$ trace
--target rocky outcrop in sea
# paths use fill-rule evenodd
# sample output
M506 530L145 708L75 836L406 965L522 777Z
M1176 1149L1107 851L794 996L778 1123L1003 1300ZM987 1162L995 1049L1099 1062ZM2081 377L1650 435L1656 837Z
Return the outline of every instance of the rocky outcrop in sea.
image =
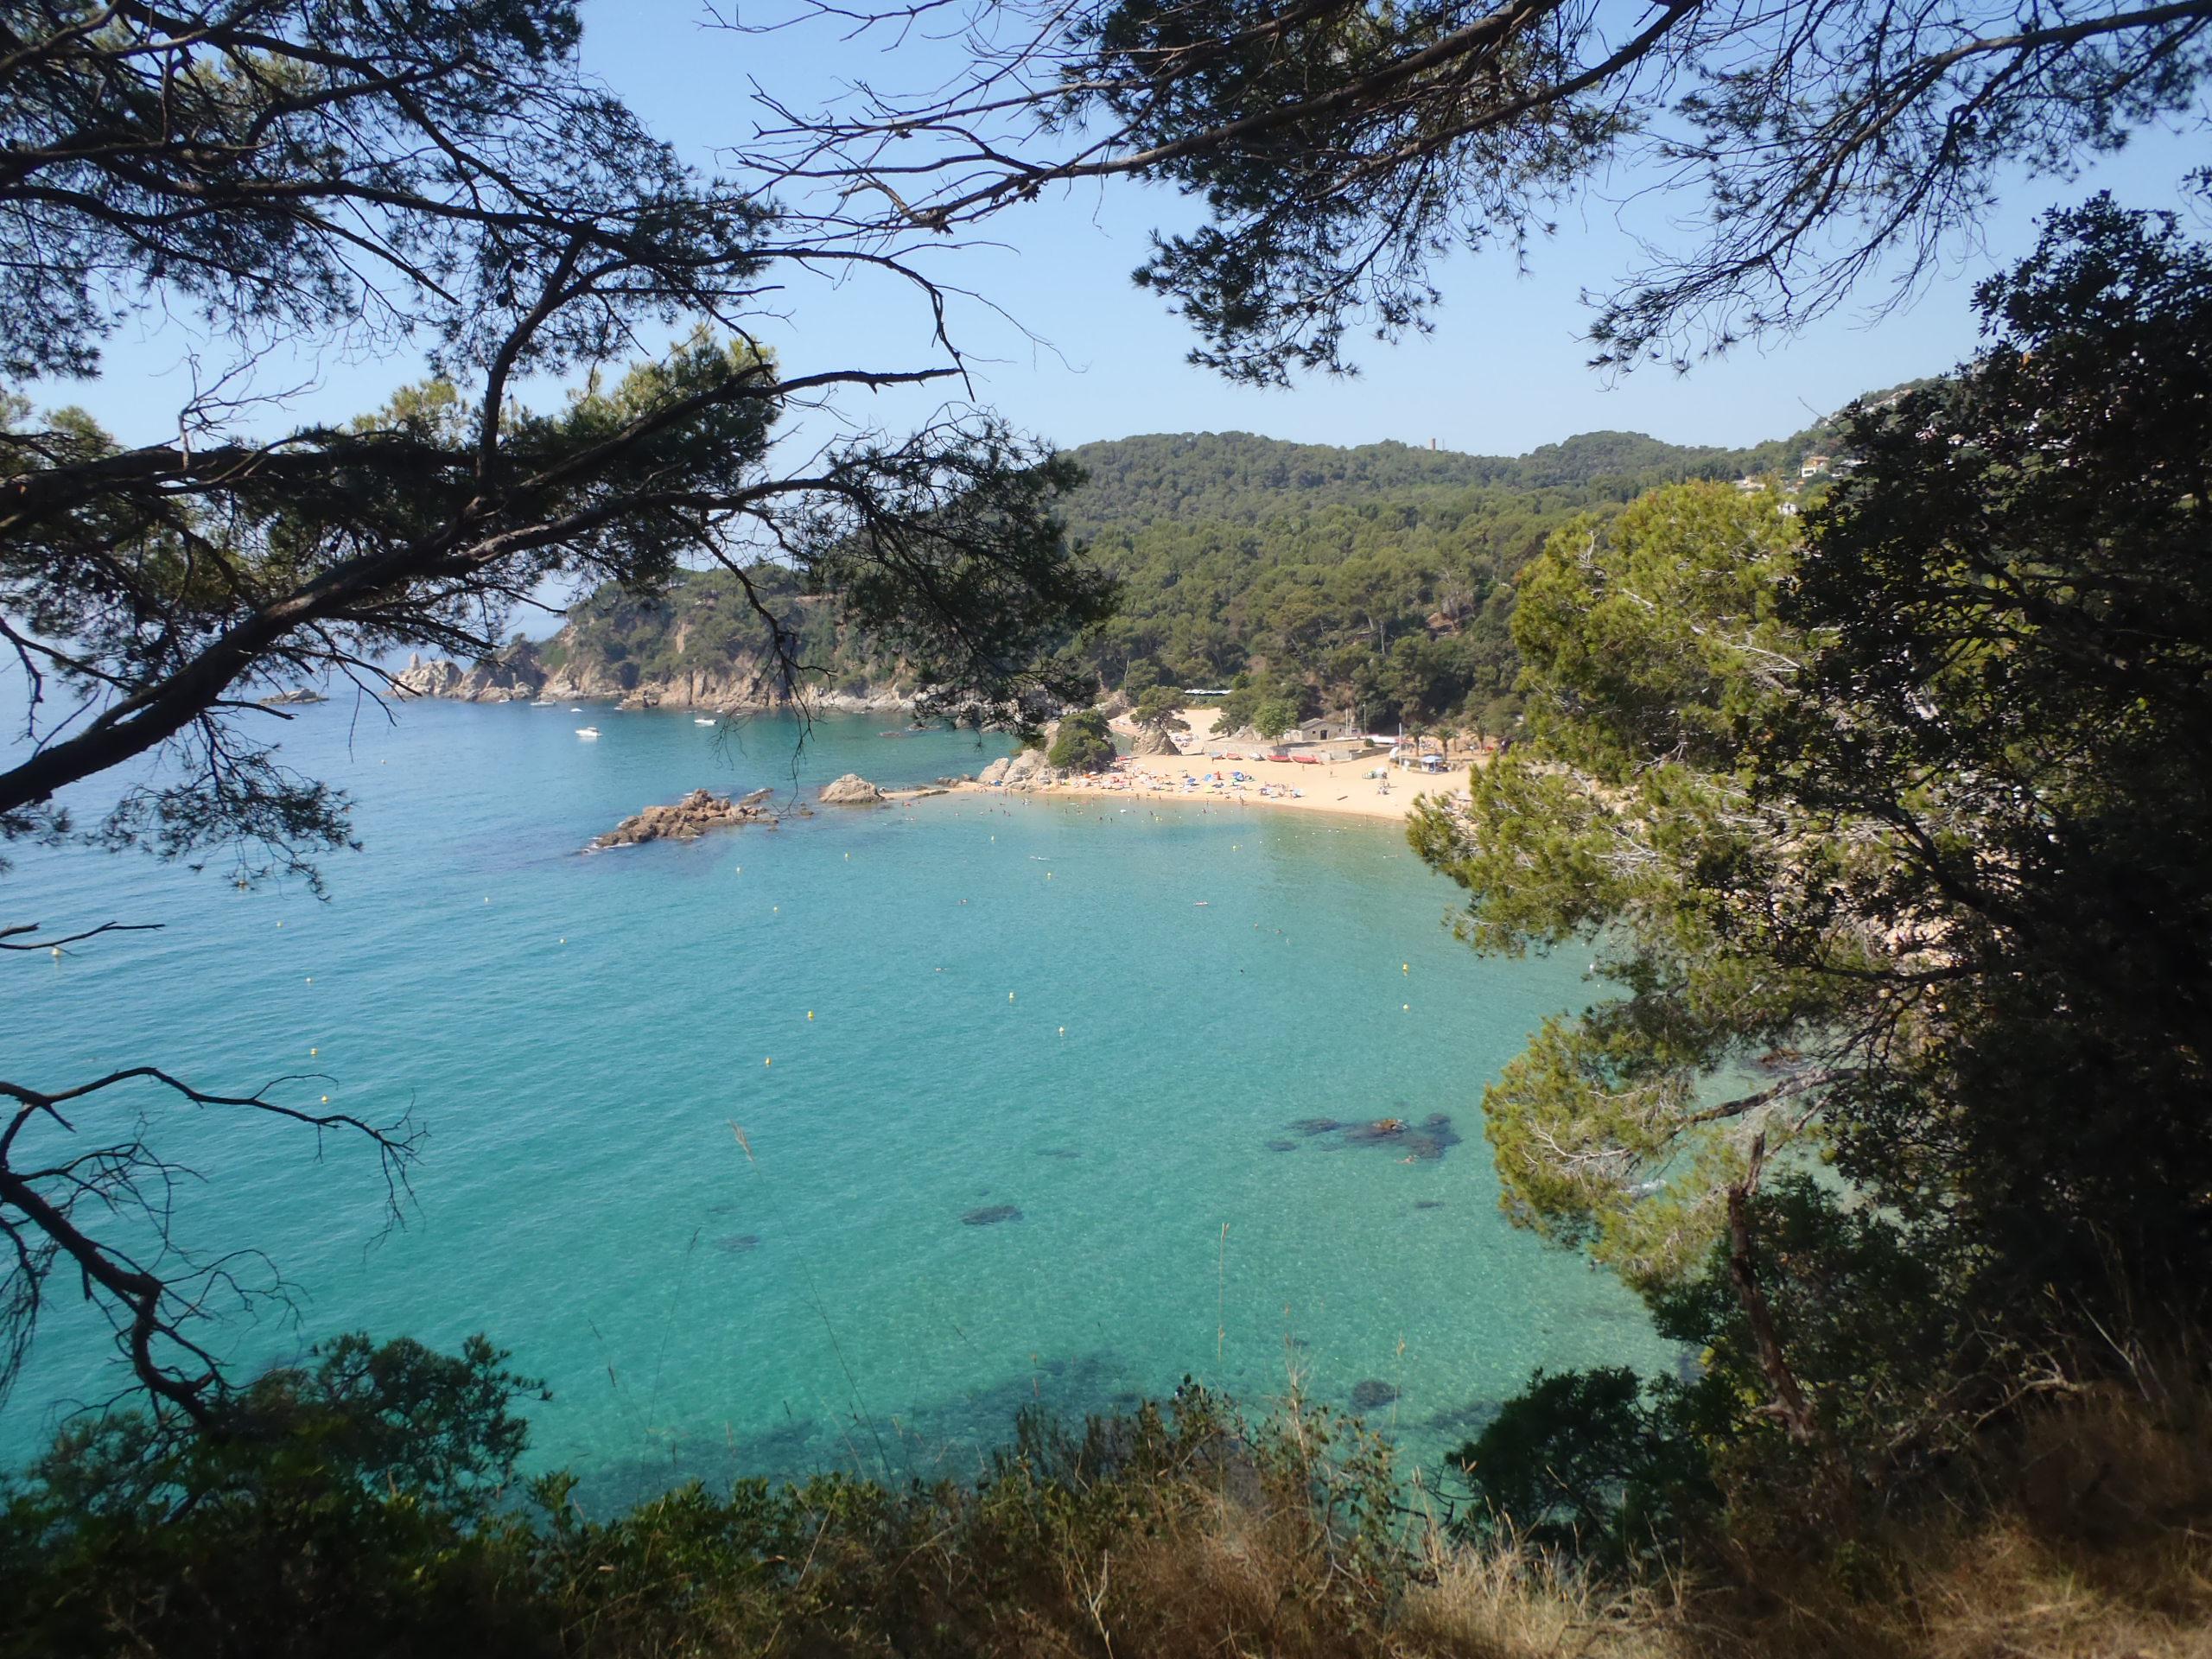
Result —
M824 804L855 805L877 805L885 804L888 798L880 787L855 773L848 772L821 789L819 798Z
M711 830L755 823L774 827L780 820L766 804L772 792L763 788L736 802L700 788L672 804L649 806L591 842L593 850L640 844L664 839L692 840Z

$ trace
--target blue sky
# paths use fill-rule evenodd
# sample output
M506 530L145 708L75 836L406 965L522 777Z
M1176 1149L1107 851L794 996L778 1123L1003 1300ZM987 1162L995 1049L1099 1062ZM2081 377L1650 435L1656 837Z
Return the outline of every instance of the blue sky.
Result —
M1183 362L1192 340L1178 319L1128 282L1153 224L1183 222L1187 209L1169 193L1122 183L1091 188L1010 212L989 226L990 243L942 255L937 270L982 297L957 304L954 321L977 374L976 395L1027 429L1064 445L1142 432L1236 429L1306 442L1351 444L1390 439L1481 453L1513 454L1597 428L1641 430L1675 442L1743 444L1791 432L1860 391L1942 369L1972 350L1972 282L2031 245L2037 212L2105 186L2131 205L2172 205L2176 180L2207 153L2202 134L2149 136L2070 186L2024 185L2010 193L1978 250L1963 250L1914 305L1870 326L1860 314L1834 315L1786 345L1700 365L1686 377L1649 368L1611 383L1586 369L1585 289L1602 287L1632 265L1636 249L1605 204L1592 200L1533 250L1527 276L1504 257L1455 257L1441 273L1446 298L1434 334L1393 347L1366 344L1357 379L1313 378L1286 391L1235 387ZM712 166L715 146L750 136L753 79L803 105L845 78L912 81L928 49L891 56L817 34L742 36L708 26L699 0L588 0L585 64L701 165ZM931 362L926 314L906 296L884 284L795 292L790 318L766 330L793 372L834 366L906 367ZM80 401L124 437L152 440L170 430L188 385L189 332L172 322L151 333L135 327L111 345L101 383L38 388L43 402ZM306 383L279 420L339 419L375 404L420 365L333 359L264 375L264 389ZM928 414L938 393L861 401L849 416L896 428Z

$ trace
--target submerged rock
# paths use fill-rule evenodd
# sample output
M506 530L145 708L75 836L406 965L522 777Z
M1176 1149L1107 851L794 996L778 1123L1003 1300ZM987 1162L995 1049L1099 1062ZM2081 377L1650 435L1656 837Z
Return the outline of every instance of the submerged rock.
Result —
M745 802L735 803L702 789L692 791L674 804L650 806L619 824L615 830L594 839L590 847L598 849L645 843L662 839L694 839L709 830L748 823L776 824L775 816L755 804L767 791L758 791Z
M1445 1200L1433 1198L1424 1198L1415 1200L1413 1206L1415 1211L1424 1211L1440 1209L1445 1206Z
M1278 1153L1294 1151L1299 1149L1300 1142L1287 1139L1271 1139L1265 1143L1267 1150Z
M963 1224L971 1226L985 1226L1021 1219L1023 1213L1017 1206L1011 1205L1000 1205L976 1209L962 1216Z
M1385 1381L1370 1378L1357 1383L1350 1393L1350 1402L1354 1411L1365 1412L1392 1404L1400 1398L1400 1389Z
M1394 1140L1407 1134L1408 1127L1404 1120L1394 1116L1351 1126L1346 1130L1345 1138L1350 1144L1369 1144Z
M1392 1151L1399 1162L1433 1161L1441 1159L1451 1147L1459 1144L1462 1138L1452 1128L1450 1116L1438 1112L1423 1119L1417 1128L1404 1117L1383 1117L1357 1123L1323 1118L1300 1119L1287 1127L1308 1139L1335 1137L1323 1141L1325 1151L1370 1146Z
M719 1250L731 1254L750 1254L761 1242L756 1234L727 1235L715 1241L715 1247Z
M266 696L257 700L260 705L267 707L320 704L329 700L323 694L310 688L300 687Z
M823 804L833 804L874 805L882 804L886 798L883 790L856 774L849 772L822 788L819 798Z

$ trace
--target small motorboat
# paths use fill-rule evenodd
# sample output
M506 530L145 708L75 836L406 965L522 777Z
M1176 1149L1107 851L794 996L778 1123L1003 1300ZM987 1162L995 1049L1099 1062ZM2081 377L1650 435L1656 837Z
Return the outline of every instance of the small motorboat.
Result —
M531 706L535 707L546 707L556 706L552 699L541 698L534 701Z
M575 734L583 739L596 739L601 734L595 727L588 726L575 728Z
M694 722L696 726L712 727L717 723L716 719L710 717L695 717Z

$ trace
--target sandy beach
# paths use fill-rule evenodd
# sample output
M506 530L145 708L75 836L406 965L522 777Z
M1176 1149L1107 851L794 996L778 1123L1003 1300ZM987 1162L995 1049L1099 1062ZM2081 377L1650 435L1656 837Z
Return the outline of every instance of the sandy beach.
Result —
M1179 757L1124 755L1113 772L1029 788L1029 794L1309 810L1388 821L1402 821L1420 796L1468 795L1465 768L1428 775L1388 766L1380 754L1319 764L1256 759L1262 747L1249 741L1214 741L1214 710L1188 710L1192 730L1179 739L1188 752ZM1111 723L1125 741L1132 730L1124 719ZM995 794L1004 792L996 787L969 784L964 789Z

